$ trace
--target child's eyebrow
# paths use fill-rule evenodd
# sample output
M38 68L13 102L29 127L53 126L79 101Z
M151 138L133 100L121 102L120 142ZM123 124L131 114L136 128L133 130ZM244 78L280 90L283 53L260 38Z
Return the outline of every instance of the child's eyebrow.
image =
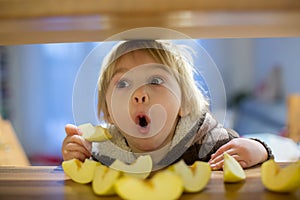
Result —
M155 63L152 63L148 65L152 67L152 69L161 69L168 73L168 74L172 74L168 67L162 64ZM121 73L125 73L130 70L126 68L119 68L114 72L112 77L113 77L117 74Z
M170 74L172 74L170 70L170 67L165 66L167 65L160 64L154 63L156 64L150 65L153 66L155 68L164 70L166 72Z

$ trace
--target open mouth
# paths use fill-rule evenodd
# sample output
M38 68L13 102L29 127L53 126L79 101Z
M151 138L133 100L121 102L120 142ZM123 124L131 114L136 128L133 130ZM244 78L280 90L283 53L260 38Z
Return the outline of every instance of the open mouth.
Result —
M138 115L136 118L136 124L143 128L146 128L150 122L150 119L145 115Z

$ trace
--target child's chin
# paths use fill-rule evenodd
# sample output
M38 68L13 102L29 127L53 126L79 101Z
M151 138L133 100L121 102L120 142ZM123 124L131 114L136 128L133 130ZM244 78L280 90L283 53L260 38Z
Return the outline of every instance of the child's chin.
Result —
M147 139L145 139L141 141L137 141L138 147L139 150L143 152L154 152L154 151L156 152L160 150L161 149L162 149L164 148L160 146L163 144L156 143L158 142L152 144L148 144L152 142L145 140Z
M156 146L152 146L148 144L146 144L144 145L139 147L140 150L144 152L151 152L157 150L157 147Z

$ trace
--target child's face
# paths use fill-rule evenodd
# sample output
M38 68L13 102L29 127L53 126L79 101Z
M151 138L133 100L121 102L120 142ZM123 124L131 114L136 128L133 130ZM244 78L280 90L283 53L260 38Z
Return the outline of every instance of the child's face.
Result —
M146 51L136 50L120 57L116 64L116 69L107 91L106 96L106 100L109 114L110 122L116 125L126 138L130 146L133 150L138 152L153 151L158 149L171 141L173 135L175 130L180 110L181 102L181 93L180 88L176 80L170 71L168 67L156 62Z

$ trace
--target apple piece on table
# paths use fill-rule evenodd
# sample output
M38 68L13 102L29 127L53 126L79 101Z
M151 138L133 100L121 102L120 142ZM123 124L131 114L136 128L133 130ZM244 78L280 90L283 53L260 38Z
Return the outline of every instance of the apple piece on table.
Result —
M62 167L66 175L68 176L75 182L83 184L89 183L93 180L95 169L97 166L101 165L100 163L93 160L87 159L83 162L77 159L70 159L72 160L63 161L62 163Z
M243 169L237 160L233 157L227 153L225 151L224 156L223 175L224 182L233 183L242 181L246 179L246 175Z
M144 156L139 156L133 163L129 164L127 164L117 159L110 165L110 168L112 168L119 171L122 171L124 175L135 176L133 177L144 179L148 177L151 174L153 165L152 159L150 155L142 155Z
M86 123L78 126L78 127L81 131L83 133L82 137L87 140L93 142L99 142L111 139L112 137L108 130L107 129L100 126L94 126L90 123Z
M270 191L286 193L295 191L300 188L300 160L294 163L292 163L287 166L283 168L279 168L281 167L272 159L270 160L266 161L262 164L261 169L261 177L263 185Z
M114 185L117 179L120 177L121 173L121 172L108 167L104 165L100 165L95 168L95 171L92 183L92 188L95 194L100 195L111 195L115 194Z
M183 161L185 160L180 160L180 161L171 166L170 169L180 176L183 182L184 187L184 191L189 193L198 192L204 189L209 181L211 176L211 169L210 165L206 162L199 161L195 161L191 166L189 166Z
M117 180L115 184L115 190L118 195L124 199L139 200L169 200L178 199L181 195L183 191L183 183L180 177L176 174L167 170L162 171L158 172L152 177L148 179L141 179L130 176L124 176Z

